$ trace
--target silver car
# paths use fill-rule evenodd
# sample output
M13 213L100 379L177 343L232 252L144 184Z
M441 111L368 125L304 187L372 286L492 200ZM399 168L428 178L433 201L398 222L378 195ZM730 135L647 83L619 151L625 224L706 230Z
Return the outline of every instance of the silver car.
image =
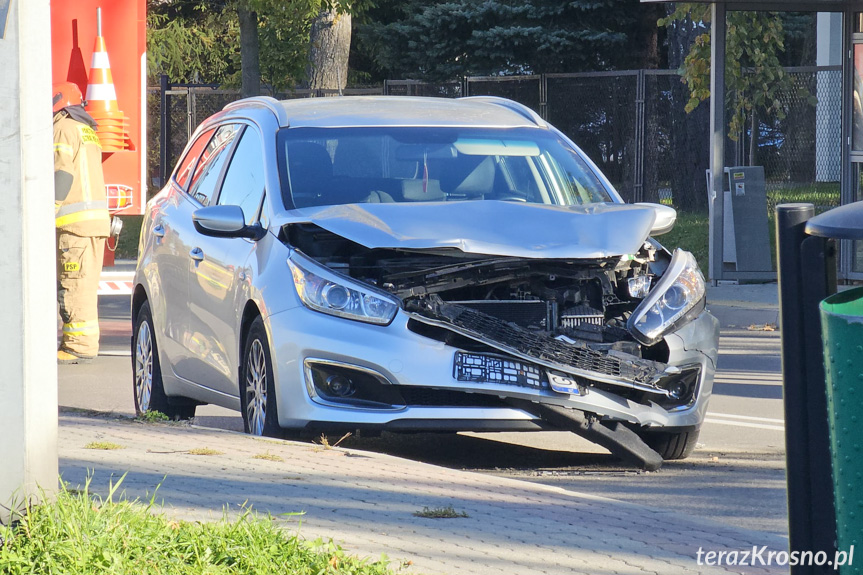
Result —
M247 433L277 437L287 431L480 431L571 429L604 444L619 445L635 439L666 459L685 458L694 448L713 385L719 324L705 309L705 282L690 252L668 252L653 237L671 230L677 214L667 206L625 203L595 165L565 136L525 106L501 98L475 97L456 100L388 97L336 97L279 102L268 97L232 102L197 128L168 183L148 204L141 234L132 308L134 388L136 411L158 410L174 418L192 418L197 405L210 403L241 411Z

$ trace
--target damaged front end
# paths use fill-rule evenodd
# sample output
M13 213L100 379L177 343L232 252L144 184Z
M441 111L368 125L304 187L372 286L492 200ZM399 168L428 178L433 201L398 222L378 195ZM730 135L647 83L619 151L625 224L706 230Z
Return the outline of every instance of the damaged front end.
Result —
M285 241L324 266L396 297L409 318L408 329L456 348L453 375L457 381L506 384L572 395L584 395L598 388L642 405L654 403L668 410L684 409L695 401L701 366L668 365L669 355L663 336L698 314L704 309L704 283L691 255L678 250L673 256L652 241L645 242L637 254L582 260L515 258L466 253L455 249L369 249L312 224L292 224L284 227Z

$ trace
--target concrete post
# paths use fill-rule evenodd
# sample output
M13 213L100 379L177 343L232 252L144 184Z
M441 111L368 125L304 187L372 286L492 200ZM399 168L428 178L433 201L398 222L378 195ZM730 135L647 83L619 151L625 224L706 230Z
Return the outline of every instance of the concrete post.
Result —
M49 0L11 0L5 22L0 24L0 61L3 79L0 83L0 226L0 298L2 309L0 316L0 365L3 369L0 390L0 520L6 522L13 507L39 494L39 487L50 493L56 489L58 477L57 442L57 383L56 348L57 326L53 209L50 19Z

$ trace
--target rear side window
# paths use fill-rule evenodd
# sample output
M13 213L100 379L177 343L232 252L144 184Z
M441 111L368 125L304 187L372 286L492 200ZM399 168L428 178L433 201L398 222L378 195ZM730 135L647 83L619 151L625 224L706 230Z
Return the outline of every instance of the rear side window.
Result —
M195 141L183 159L178 166L175 175L175 180L180 187L185 190L197 163L198 160L213 134L216 129L211 129L201 134Z
M210 205L224 165L229 156L229 151L236 135L241 126L237 124L221 126L207 145L194 171L188 193L204 206Z
M237 205L242 208L247 225L254 222L265 191L265 174L262 149L259 134L252 128L246 128L232 157L231 162L226 173L218 200L218 205Z

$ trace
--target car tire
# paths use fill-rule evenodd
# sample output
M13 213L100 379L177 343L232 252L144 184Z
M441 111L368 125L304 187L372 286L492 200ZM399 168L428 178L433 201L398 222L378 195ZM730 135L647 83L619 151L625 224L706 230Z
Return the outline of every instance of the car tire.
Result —
M196 405L172 405L164 390L154 327L149 302L145 300L138 312L133 332L132 345L133 393L136 414L140 416L147 412L161 412L173 420L186 420L195 416Z
M689 457L694 450L696 446L699 434L699 430L682 432L654 432L642 434L643 439L647 445L660 454L664 460L680 460Z
M275 381L268 339L262 318L258 316L251 324L245 342L240 373L240 390L241 408L245 432L253 435L283 438L285 433L278 424L278 411L274 385Z

